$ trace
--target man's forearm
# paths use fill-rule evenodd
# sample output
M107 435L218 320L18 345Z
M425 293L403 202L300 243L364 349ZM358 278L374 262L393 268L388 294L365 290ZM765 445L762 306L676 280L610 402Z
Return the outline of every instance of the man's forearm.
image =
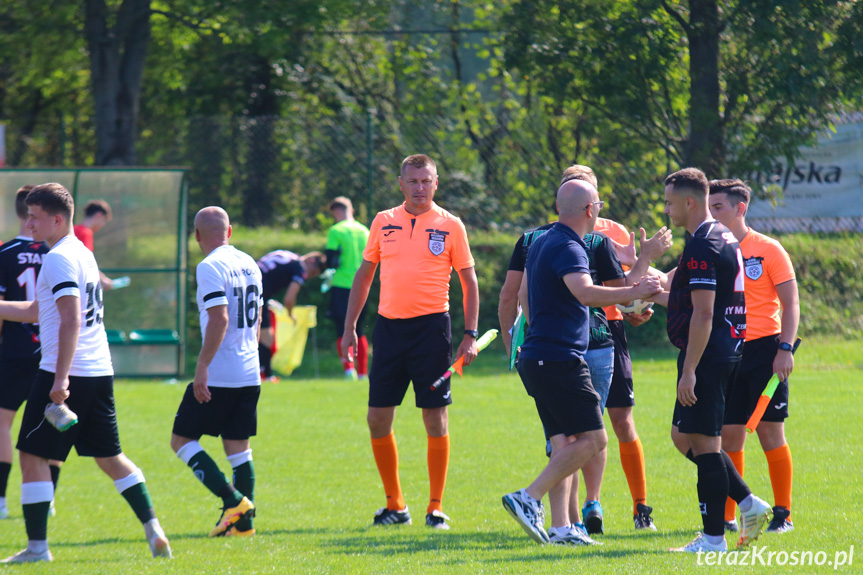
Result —
M367 300L376 268L376 264L364 260L359 269L355 275L349 295L344 327L345 331L355 331L357 322L361 312Z
M463 292L463 305L465 321L465 329L470 330L478 330L479 297L478 284L474 270L471 268L469 272L459 274Z
M198 370L202 368L207 369L218 351L221 345L227 330L228 322L227 315L223 318L219 317L209 319L203 339L201 350L198 357L197 366Z
M0 319L24 323L34 323L38 322L38 303L35 301L0 301Z
M694 373L696 367L700 361L707 346L712 330L712 314L700 313L693 313L690 323L689 333L683 369L686 372L690 372Z
M77 322L73 319L61 317L58 332L58 352L57 361L55 369L55 378L62 379L68 377L77 347L80 330L80 317Z

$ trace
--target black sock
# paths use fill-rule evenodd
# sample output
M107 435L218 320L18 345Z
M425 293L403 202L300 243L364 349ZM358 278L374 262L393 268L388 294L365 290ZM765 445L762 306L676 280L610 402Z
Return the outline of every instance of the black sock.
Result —
M11 463L4 462L0 462L0 497L5 497L8 484L8 478L11 471Z
M685 457L694 463L696 462L693 453L692 449L689 449L685 455Z
M61 470L61 467L56 465L49 465L51 475L51 479L54 489L56 495L58 482Z
M39 541L43 541L47 540L47 526L50 503L50 501L28 504L22 504L22 509L25 521L25 528L29 540Z
M259 357L260 365L263 377L269 377L273 376L271 364L272 355L269 347L259 343Z
M726 468L728 477L729 489L728 494L730 498L739 503L752 493L733 463L730 457L725 450L721 450L720 454L722 455Z
M697 489L700 508L702 515L704 535L724 536L724 515L725 503L728 496L728 475L723 457L718 453L706 453L695 457L695 462L698 469L698 478Z

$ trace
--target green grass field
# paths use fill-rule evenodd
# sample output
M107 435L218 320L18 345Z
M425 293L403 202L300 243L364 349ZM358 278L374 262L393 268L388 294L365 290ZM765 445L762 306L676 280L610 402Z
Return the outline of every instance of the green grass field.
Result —
M450 411L452 457L444 508L453 519L451 532L434 532L423 525L428 495L426 444L421 419L410 395L396 417L396 434L400 451L402 484L416 524L392 528L370 528L373 512L385 502L372 456L365 421L366 385L338 380L287 380L264 387L259 408L259 435L253 442L257 476L258 536L250 539L209 539L206 535L219 515L219 504L169 449L170 425L184 387L157 382L119 381L115 389L124 451L144 470L160 519L171 539L175 558L169 562L151 560L140 525L106 476L91 462L72 455L65 465L57 497L57 514L48 525L55 563L17 567L30 573L432 573L603 573L784 572L807 573L832 571L834 566L770 567L696 566L696 557L668 554L666 548L686 543L701 526L695 488L696 468L675 451L668 437L674 393L674 363L669 352L636 353L636 423L645 447L650 505L660 531L653 534L633 531L631 502L617 454L617 441L610 432L608 466L603 492L606 528L602 546L578 549L534 545L501 506L500 496L528 484L545 463L543 434L533 406L516 375L495 370L503 361L502 352L490 350L453 385L455 402ZM831 563L837 552L857 547L853 565L840 567L839 572L863 573L861 542L863 467L858 438L863 365L859 341L807 341L798 354L798 366L792 381L792 409L787 431L795 463L793 517L796 531L760 538L769 551L824 552ZM0 556L8 556L22 548L26 540L19 502L20 472L15 464L8 494L12 518L0 522ZM756 438L747 442L747 479L754 492L773 502L765 460ZM201 442L230 473L219 445L210 438Z

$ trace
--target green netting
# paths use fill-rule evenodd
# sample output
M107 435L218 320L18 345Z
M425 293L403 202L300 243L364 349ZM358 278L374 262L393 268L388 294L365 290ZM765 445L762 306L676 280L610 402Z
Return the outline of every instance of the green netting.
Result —
M186 169L8 169L0 171L0 224L2 228L2 241L7 241L18 234L18 222L14 209L14 194L21 185L60 182L73 194L76 206L75 224L82 221L85 204L92 199L105 199L112 208L113 218L94 238L95 255L100 268L109 277L129 276L132 280L128 288L105 292L105 325L112 335L111 341L115 370L119 376L181 376L184 364L186 300L187 236L187 193ZM133 333L175 333L169 341L123 337ZM175 351L148 349L153 346L174 345Z

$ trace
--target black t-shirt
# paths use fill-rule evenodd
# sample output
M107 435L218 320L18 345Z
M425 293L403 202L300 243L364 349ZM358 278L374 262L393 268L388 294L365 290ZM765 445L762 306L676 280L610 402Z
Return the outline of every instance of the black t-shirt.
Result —
M686 244L680 258L673 280L668 301L667 332L672 344L685 351L688 342L690 321L693 313L691 291L696 290L716 291L711 334L707 346L702 357L714 361L735 361L740 360L746 327L743 266L742 255L737 241L729 230L717 221L709 220L702 223Z
M524 232L517 242L514 249L508 269L508 271L513 271L524 272L528 253L531 246L535 240L554 225L554 222L540 227Z
M286 250L279 250L268 253L257 262L262 274L263 293L262 298L266 301L287 288L293 281L303 285L308 276L306 270L298 255Z
M598 232L592 232L583 237L590 264L590 274L594 285L601 285L607 281L625 278L625 274L618 257L609 239L605 234ZM590 317L590 340L589 349L600 349L614 346L604 308L591 307L589 311Z
M0 247L0 295L3 295L6 301L31 301L35 299L36 283L42 264L42 259L49 249L44 243L34 241L33 239L20 236ZM0 345L0 358L24 359L29 357L40 358L41 345L39 338L38 324L13 322L5 320L2 329L2 345Z

